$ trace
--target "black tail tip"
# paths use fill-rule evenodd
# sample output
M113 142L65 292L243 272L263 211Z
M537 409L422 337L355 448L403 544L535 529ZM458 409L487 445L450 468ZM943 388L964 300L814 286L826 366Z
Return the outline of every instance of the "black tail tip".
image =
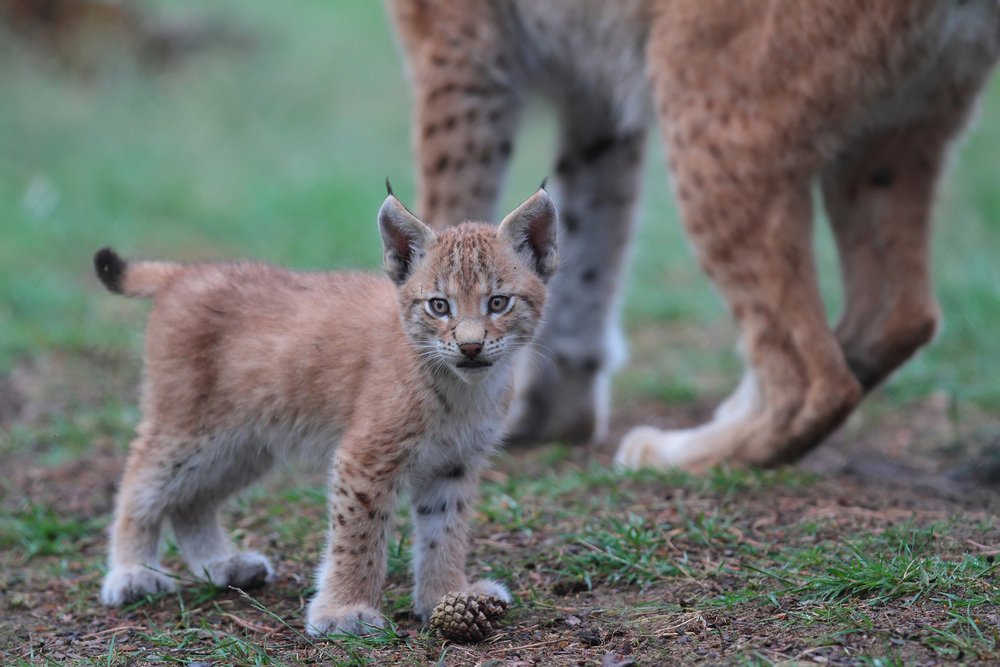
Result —
M120 294L122 290L121 282L126 266L126 261L118 255L109 247L105 247L96 252L94 259L94 267L98 277L109 291Z

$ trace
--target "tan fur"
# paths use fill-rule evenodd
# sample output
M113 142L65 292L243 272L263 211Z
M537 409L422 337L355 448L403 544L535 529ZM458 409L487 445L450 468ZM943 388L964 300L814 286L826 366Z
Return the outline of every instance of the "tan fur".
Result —
M415 607L425 619L440 596L449 591L481 590L509 597L501 585L486 579L470 586L465 574L469 517L481 469L498 438L509 401L513 354L530 340L545 304L545 283L555 269L555 208L541 190L497 227L470 223L435 234L389 195L378 216L390 278L344 273L297 273L250 262L185 266L158 262L127 263L105 249L95 259L99 276L111 288L129 295L154 296L147 326L142 416L118 497L102 600L116 606L173 586L159 570L157 551L161 522L168 518L191 572L220 586L261 585L273 572L263 555L233 550L218 521L219 506L228 496L261 476L277 460L293 455L330 466L329 542L307 618L310 633L360 632L383 623L377 611L386 566L386 543L398 491L409 492L414 513ZM429 299L447 299L449 316L431 313ZM490 312L489 303L505 305L499 312Z
M413 84L420 213L435 227L492 215L524 92L535 85L556 103L561 124L555 182L560 211L562 268L553 280L549 317L535 353L552 361L526 364L509 423L513 438L527 440L602 438L606 424L608 377L616 362L614 317L637 192L647 124L655 117L663 136L683 223L701 266L720 291L739 326L747 372L738 389L719 409L711 424L675 433L640 426L624 437L617 456L619 464L700 468L717 463L773 464L799 457L838 426L863 396L932 338L939 317L928 275L929 216L947 148L964 124L1000 52L1000 0L386 0L398 30ZM820 301L812 250L812 183L819 178L841 257L846 300L839 321L831 332Z

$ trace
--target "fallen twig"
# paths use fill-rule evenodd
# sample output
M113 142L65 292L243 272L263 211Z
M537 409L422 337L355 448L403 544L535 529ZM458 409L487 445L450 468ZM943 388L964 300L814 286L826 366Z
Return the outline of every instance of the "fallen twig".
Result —
M98 638L110 633L115 633L119 631L138 630L146 630L145 626L131 625L124 625L110 628L87 635L79 637L77 641L84 641Z
M254 623L238 617L229 613L222 613L222 616L227 617L239 626L256 633L265 634L272 634L278 631L277 627L263 625Z

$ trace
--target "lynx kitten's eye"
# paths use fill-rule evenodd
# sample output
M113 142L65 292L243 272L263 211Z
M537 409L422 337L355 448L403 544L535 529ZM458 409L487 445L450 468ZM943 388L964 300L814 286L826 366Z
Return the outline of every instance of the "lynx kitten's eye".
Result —
M494 296L490 298L489 307L489 311L492 313L498 313L503 311L506 307L509 301L509 297L505 296Z
M440 298L429 299L429 306L432 313L440 316L444 316L448 314L450 309L448 301Z

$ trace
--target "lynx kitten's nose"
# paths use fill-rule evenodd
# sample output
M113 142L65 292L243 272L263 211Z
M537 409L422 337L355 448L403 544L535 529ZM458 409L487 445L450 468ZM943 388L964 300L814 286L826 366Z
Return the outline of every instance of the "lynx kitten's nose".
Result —
M459 348L462 354L470 358L475 357L481 350L483 346L479 343L468 343L459 345Z

